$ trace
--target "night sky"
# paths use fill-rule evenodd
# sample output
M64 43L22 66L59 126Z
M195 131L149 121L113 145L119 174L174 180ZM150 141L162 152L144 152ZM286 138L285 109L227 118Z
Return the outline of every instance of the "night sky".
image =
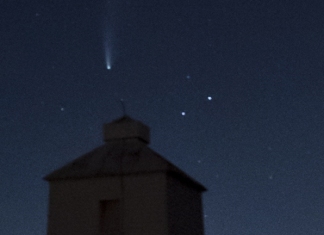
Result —
M138 0L134 1L118 0L105 1L75 0L0 0L0 7L0 160L0 234L13 235L46 235L48 192L48 186L42 177L72 160L102 144L102 125L124 115L120 100L124 100L127 114L151 127L151 147L160 154L206 186L208 190L203 197L206 235L324 235L324 131L324 1L320 0L259 0ZM106 69L106 56L112 69Z

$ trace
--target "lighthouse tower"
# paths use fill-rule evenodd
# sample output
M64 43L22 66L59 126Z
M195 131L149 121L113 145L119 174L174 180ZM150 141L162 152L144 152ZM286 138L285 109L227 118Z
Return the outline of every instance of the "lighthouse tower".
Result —
M44 179L49 182L50 189L49 196L49 209L47 235L203 235L202 194L206 188L147 146L150 142L149 127L127 116L125 116L103 126L103 134L105 143L101 146L49 174Z

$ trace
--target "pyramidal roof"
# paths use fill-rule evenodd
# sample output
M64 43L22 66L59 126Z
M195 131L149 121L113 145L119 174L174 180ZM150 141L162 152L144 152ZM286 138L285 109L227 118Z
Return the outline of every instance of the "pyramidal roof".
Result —
M61 168L54 171L45 177L44 180L51 181L88 178L113 176L146 173L161 172L165 172L174 176L197 188L198 190L205 191L205 187L190 177L185 173L160 155L148 147L149 139L149 128L140 122L127 116L124 116L112 122L104 125L103 129L105 144L102 145L74 160Z

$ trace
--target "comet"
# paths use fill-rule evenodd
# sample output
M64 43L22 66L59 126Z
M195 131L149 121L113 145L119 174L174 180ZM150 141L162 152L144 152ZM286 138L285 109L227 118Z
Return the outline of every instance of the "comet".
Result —
M112 58L111 45L111 41L109 37L107 35L104 40L104 48L105 58L106 68L107 70L111 70L112 66Z
M103 29L103 39L102 43L104 51L105 65L105 66L107 70L111 70L113 65L114 60L113 59L115 56L114 44L115 42L114 38L115 38L114 32L115 12L114 7L112 3L112 1L106 0L105 13L103 17L103 25L102 23Z

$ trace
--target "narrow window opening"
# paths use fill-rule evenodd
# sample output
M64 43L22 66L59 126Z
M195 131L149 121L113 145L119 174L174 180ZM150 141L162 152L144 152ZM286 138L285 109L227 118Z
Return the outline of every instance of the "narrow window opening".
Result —
M100 201L100 235L120 235L121 229L120 205L120 201L118 200L104 200Z

